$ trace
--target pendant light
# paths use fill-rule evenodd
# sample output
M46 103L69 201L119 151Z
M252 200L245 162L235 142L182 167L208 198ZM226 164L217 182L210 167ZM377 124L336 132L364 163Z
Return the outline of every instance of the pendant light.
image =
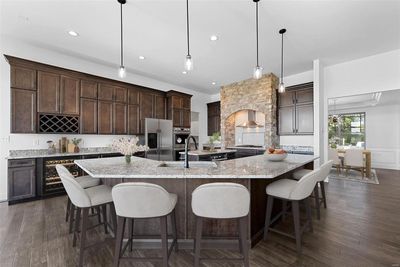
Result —
M252 1L256 3L256 59L257 63L253 73L253 78L258 79L260 79L262 76L263 67L259 66L259 46L258 29L258 4L259 0L254 0Z
M190 54L190 48L189 31L189 7L188 0L186 0L186 21L187 39L187 55L186 55L184 67L186 71L191 71L193 68L193 62L192 58Z
M120 4L120 54L120 65L119 69L118 74L120 78L125 78L126 76L126 72L123 61L123 12L123 6L126 2L126 0L117 0Z
M278 89L279 94L280 93L284 93L285 91L285 87L283 79L283 74L284 76L283 69L283 59L284 41L284 34L286 31L286 29L281 29L280 31L279 29L279 34L281 34L281 70L280 81Z

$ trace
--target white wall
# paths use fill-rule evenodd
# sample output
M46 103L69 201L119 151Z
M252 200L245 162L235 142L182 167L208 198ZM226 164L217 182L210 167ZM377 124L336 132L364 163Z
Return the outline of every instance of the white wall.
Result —
M366 148L372 151L372 167L375 168L400 169L400 98L398 105L385 105L365 108L347 109L341 109L337 112L340 113L365 112L366 114L365 118Z
M10 134L10 69L9 65L2 56L0 59L0 109L2 120L0 124L0 200L7 199L7 161L5 158L9 155L9 150L16 149L29 149L46 148L46 140L57 140L61 135L40 135ZM77 58L49 50L34 46L29 45L21 41L0 36L0 55L5 54L61 67L113 79L119 80L116 69ZM131 73L127 73L127 77L122 81L158 89L163 91L174 90L192 94L192 110L199 113L199 140L201 144L207 142L207 108L206 103L210 102L210 95L201 93L185 88ZM83 147L96 147L109 145L113 136L89 135L83 135L84 142Z

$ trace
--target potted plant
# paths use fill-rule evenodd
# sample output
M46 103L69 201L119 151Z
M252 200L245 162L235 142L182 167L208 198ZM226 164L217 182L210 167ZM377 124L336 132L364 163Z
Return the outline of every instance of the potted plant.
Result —
M139 139L136 135L131 138L124 137L117 139L115 139L112 144L112 148L125 156L125 160L127 164L131 162L131 157L134 153L142 151L147 151L149 147L142 145L138 145Z
M210 138L209 137L210 151L215 151L215 144L214 144L215 142L220 140L220 133L218 132L214 132Z
M74 138L71 140L75 147L74 148L74 153L78 153L80 152L79 143L83 140L80 138Z

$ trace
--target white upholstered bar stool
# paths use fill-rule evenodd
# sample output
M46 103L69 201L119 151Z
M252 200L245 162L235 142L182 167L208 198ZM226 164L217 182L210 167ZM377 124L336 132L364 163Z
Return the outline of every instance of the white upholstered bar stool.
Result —
M194 266L198 267L200 263L200 257L202 234L202 224L204 218L221 219L235 219L238 221L239 239L239 248L244 258L239 259L223 258L218 260L223 262L240 260L244 262L244 266L249 267L249 249L247 236L248 222L248 216L250 204L250 194L247 188L241 184L231 183L210 183L199 186L192 192L192 208L193 212L196 216L195 258L195 262ZM202 260L215 260L217 259L203 258Z
M87 175L83 176L75 177L75 179L81 186L81 187L85 189L99 185L100 185L100 181L101 182L99 178L93 178L90 176ZM66 217L66 221L67 223L69 219L69 230L71 234L72 232L73 226L73 222L75 218L75 208L71 202L67 194L67 200ZM98 208L97 211L97 215L99 219L99 223L100 221L100 212Z
M99 245L104 242L101 242L89 245L86 245L86 232L88 229L89 209L94 208L101 207L106 211L106 205L110 205L110 210L112 214L112 219L114 226L114 231L116 228L115 211L111 194L111 187L104 185L99 185L85 189L77 182L72 174L62 165L56 165L56 169L72 204L77 208L73 239L73 246L76 246L77 236L80 231L80 249L78 266L83 266L83 260L84 250L95 245ZM81 218L81 212L82 214L82 225L80 228ZM99 226L101 224L98 224L91 227ZM103 218L106 224L107 219Z
M114 266L119 266L120 259L129 259L133 261L143 262L148 261L161 261L163 267L168 267L168 259L173 248L177 249L177 234L175 212L175 208L177 201L177 195L168 192L162 187L155 184L139 182L132 182L128 183L122 183L113 187L112 192L112 197L114 201L118 220L117 229L115 250L114 259ZM132 251L133 235L133 230L134 220L139 219L149 219L152 218L158 218L160 221L162 252L162 258L122 257L128 245ZM173 241L169 249L168 246L167 222L167 216L171 216L173 236ZM126 220L129 220L129 237L128 241L124 247L122 247Z
M315 207L317 211L317 218L319 221L320 217L320 208L321 204L323 204L325 209L327 208L327 202L326 197L325 184L324 182L328 176L332 167L334 163L333 159L328 161L319 167L320 172L317 177L317 181L316 185L314 189L314 193ZM303 176L311 172L312 170L303 169L298 171L297 171L293 174L293 178L296 180L300 180ZM322 195L320 198L320 190Z
M281 179L270 184L266 187L267 199L266 215L264 231L264 240L268 239L267 238L268 231L272 231L289 237L295 238L298 253L301 253L301 236L307 226L311 232L313 231L312 224L311 208L309 198L316 184L319 170L314 170L302 177L299 181L288 179ZM280 216L284 214L284 210L271 219L273 204L275 198L285 201L291 202L294 225L294 236L270 227ZM300 221L299 204L300 200L305 202L307 214L307 222L301 227Z

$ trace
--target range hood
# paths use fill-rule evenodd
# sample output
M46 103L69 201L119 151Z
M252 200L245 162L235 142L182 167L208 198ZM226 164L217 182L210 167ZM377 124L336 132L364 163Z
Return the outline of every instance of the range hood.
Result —
M237 126L237 127L248 128L259 128L264 126L260 125L255 121L256 117L256 111L252 110L247 110L248 114L248 117L246 122Z

